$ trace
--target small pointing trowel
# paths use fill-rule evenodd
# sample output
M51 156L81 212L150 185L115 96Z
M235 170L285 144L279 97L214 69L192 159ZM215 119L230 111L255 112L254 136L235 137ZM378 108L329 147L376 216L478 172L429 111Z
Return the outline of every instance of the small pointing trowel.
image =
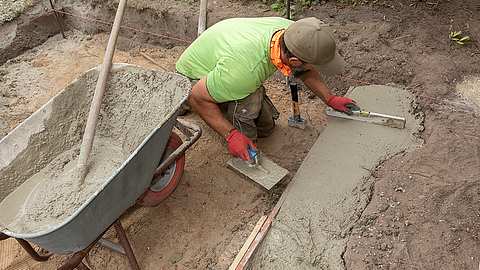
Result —
M247 177L269 190L276 184L281 180L288 174L288 170L281 167L266 157L257 150L251 147L248 148L250 160L246 161L239 158L233 158L228 161L227 164L229 167Z
M334 117L347 119L365 122L401 129L405 128L406 123L406 119L403 117L389 115L385 114L377 113L361 110L353 110L352 115L348 115L345 113L337 111L329 107L325 108L325 113L330 116Z

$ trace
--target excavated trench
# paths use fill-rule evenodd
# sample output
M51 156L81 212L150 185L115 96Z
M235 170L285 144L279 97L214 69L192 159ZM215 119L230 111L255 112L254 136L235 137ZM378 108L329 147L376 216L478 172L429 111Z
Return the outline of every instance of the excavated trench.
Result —
M1 64L44 42L49 38L63 31L74 30L90 35L110 31L117 5L114 1L77 1L61 0L54 3L55 12L48 1L41 1L30 6L25 6L21 14L11 15L0 22L0 63ZM171 3L167 2L157 6L139 1L131 1L126 9L122 27L121 36L130 42L118 44L124 48L126 48L140 44L151 44L168 48L178 45L187 45L195 38L197 31L197 16L193 6L175 2Z

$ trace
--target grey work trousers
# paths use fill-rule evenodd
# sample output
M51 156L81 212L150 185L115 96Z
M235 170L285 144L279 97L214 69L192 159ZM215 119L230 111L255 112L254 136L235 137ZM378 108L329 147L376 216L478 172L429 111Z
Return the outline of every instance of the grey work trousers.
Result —
M218 104L225 118L237 129L253 140L260 138L269 136L272 133L275 126L275 120L279 118L279 113L265 92L265 88L261 86L253 93L242 99Z
M217 103L224 116L234 127L251 139L255 140L258 138L267 137L272 133L275 126L275 122L279 117L279 113L268 96L266 94L264 86L262 84L255 92L240 100L231 101L222 103ZM191 80L192 88L199 80ZM189 111L189 106L184 106L183 110Z

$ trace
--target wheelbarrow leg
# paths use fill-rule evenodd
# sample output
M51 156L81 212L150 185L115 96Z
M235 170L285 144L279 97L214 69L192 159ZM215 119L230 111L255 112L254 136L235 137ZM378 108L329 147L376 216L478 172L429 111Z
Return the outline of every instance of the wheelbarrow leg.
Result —
M77 266L77 270L91 270L89 267L82 262Z
M20 239L15 238L15 239L29 255L30 257L36 261L38 261L40 262L48 260L52 253L48 253L43 255L40 255L26 240ZM2 233L0 233L0 241L5 240L10 238L10 237Z
M127 238L126 234L120 221L121 220L117 220L114 224L114 225L119 241L123 248L125 252L132 270L140 270L140 268L137 261L130 244Z
M48 260L49 258L52 254L50 253L48 253L44 255L40 255L26 240L20 239L16 239L16 240L22 247L31 257L33 259L40 262Z
M62 266L57 269L58 270L73 270L76 268L80 270L89 269L82 261L88 254L89 252L96 243L98 241L95 241L86 248L73 254Z

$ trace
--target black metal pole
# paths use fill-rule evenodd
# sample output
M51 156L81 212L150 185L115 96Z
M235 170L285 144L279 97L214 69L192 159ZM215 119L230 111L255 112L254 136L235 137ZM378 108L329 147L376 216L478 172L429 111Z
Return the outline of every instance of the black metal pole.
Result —
M54 13L54 16L57 23L59 27L63 38L66 38L64 31L63 26L61 22L58 14L57 13L53 3L52 0L49 0L50 4L51 7Z
M291 19L290 8L290 0L286 0L286 6L285 4L286 8L286 17L287 19Z

